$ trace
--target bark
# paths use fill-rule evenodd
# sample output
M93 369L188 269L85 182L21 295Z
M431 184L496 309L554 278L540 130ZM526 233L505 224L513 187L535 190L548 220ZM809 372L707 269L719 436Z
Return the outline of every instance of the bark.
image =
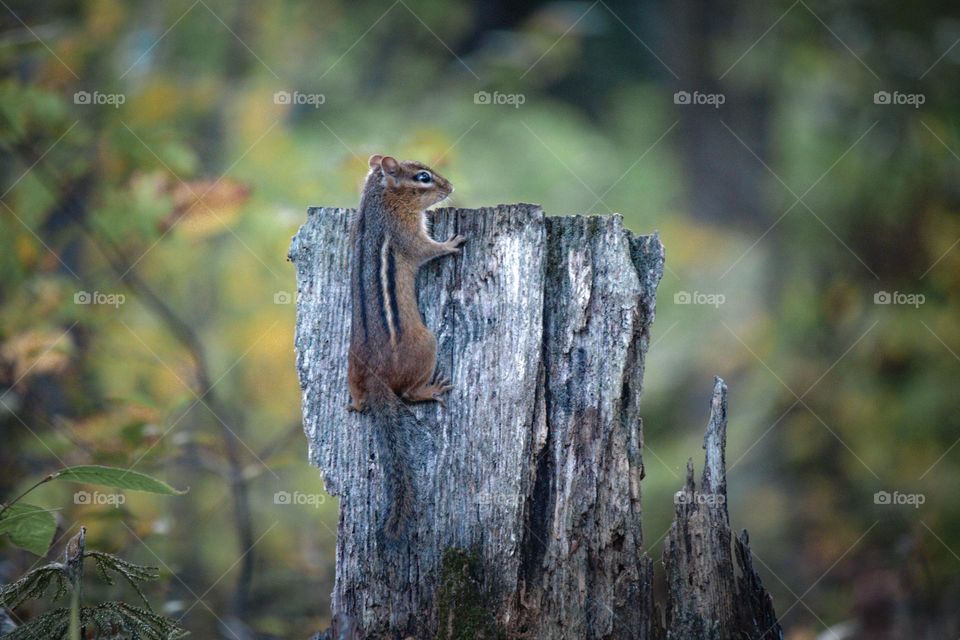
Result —
M456 385L443 406L412 405L420 426L410 446L418 504L405 541L388 545L376 529L387 506L375 447L364 417L347 413L346 370L350 312L348 236L350 209L313 208L289 250L298 280L297 363L303 394L303 412L311 462L320 468L328 491L340 498L336 582L331 603L338 620L326 637L506 638L663 638L665 632L652 596L653 561L644 553L641 526L642 433L639 405L656 288L663 271L663 248L657 236L636 236L624 228L621 216L547 218L538 206L520 204L473 210L443 208L434 212L434 237L444 239L458 232L469 238L461 255L427 264L419 278L420 305L427 325L438 335L438 366ZM728 617L729 611L707 609L722 600L701 598L695 585L678 590L701 615ZM710 477L712 489L724 492L721 436ZM701 531L705 545L731 545L728 533ZM687 522L685 531L714 524L717 512ZM742 589L766 595L752 571ZM676 569L693 567L696 561L677 553ZM726 602L737 600L732 584Z

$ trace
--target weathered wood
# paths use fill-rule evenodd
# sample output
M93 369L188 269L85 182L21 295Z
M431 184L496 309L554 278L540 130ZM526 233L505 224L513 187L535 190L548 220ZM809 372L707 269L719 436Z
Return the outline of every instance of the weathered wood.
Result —
M686 483L675 495L675 519L664 543L663 562L668 584L666 615L667 638L681 640L691 638L717 638L722 640L746 638L772 640L783 637L770 598L753 568L747 533L743 531L736 542L736 558L740 576L735 576L727 503L725 453L727 418L727 387L722 379L716 377L709 421L704 439L705 459L699 492L694 479L693 460L688 461Z
M320 467L328 491L340 498L336 582L332 599L339 629L361 628L363 637L661 638L662 630L653 600L653 563L643 550L641 524L642 434L639 403L656 290L663 269L663 248L657 236L633 236L618 216L550 218L535 205L505 205L478 210L440 209L433 213L436 238L460 233L469 238L461 255L427 264L419 279L419 297L426 324L438 335L438 366L455 384L444 408L434 404L409 407L421 425L410 446L418 504L404 542L387 546L377 530L387 504L375 447L365 417L347 413L346 371L349 324L348 209L314 208L290 247L298 280L297 360L311 462ZM725 495L721 458L711 469L711 487ZM691 594L693 612L726 600ZM687 531L714 523L720 512L683 524ZM677 556L672 567L694 567L694 561ZM722 532L708 535L709 544L724 544ZM729 559L729 526L725 542Z

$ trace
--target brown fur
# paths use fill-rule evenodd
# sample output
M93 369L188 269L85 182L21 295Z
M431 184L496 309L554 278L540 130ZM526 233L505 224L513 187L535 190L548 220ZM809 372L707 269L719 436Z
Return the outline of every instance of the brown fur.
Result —
M456 254L465 239L458 235L443 243L431 239L426 230L424 209L446 198L454 190L449 182L421 163L376 155L370 158L370 169L351 232L353 259L351 278L352 302L352 323L348 370L349 388L352 401L348 408L359 412L369 409L379 424L376 431L384 470L395 498L385 531L396 538L412 508L413 492L410 477L409 461L404 459L408 444L405 437L397 432L412 415L401 402L441 401L440 396L451 388L447 380L436 376L436 338L423 322L417 305L415 281L417 272L424 263L440 256ZM425 183L415 178L425 171L431 179Z

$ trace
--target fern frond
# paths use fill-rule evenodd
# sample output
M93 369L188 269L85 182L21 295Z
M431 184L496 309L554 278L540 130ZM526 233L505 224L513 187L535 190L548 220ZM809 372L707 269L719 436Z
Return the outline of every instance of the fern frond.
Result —
M110 573L114 573L122 577L127 583L131 585L148 609L152 609L138 583L159 579L159 568L141 565L129 562L115 555L98 551L89 551L83 555L94 559L99 574L107 584L113 585L115 583Z
M188 632L169 619L144 609L126 603L110 601L91 607L82 607L79 612L80 622L86 637L121 640L176 640L187 636ZM4 636L2 640L64 640L68 637L69 623L69 608L58 608L28 621L9 634Z
M69 609L64 607L52 610L23 623L10 633L3 636L3 640L52 640L67 637L69 625Z
M112 633L120 632L120 637L132 640L173 640L185 637L189 633L177 625L174 621L145 609L122 602L106 602L85 610L86 616L81 616L85 628L93 628L97 632L95 637L99 637L99 632Z
M61 597L67 592L67 576L63 564L55 562L37 568L29 572L11 584L0 586L0 606L13 610L28 599L39 599L43 597L51 583L56 582L55 600Z

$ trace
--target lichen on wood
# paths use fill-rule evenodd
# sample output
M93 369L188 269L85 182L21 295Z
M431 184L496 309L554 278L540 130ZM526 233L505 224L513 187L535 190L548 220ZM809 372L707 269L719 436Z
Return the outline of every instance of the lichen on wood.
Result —
M484 591L484 569L477 555L460 549L448 549L443 555L437 596L438 608L438 626L436 640L500 640L506 637L497 627L495 613L491 610L487 595Z

